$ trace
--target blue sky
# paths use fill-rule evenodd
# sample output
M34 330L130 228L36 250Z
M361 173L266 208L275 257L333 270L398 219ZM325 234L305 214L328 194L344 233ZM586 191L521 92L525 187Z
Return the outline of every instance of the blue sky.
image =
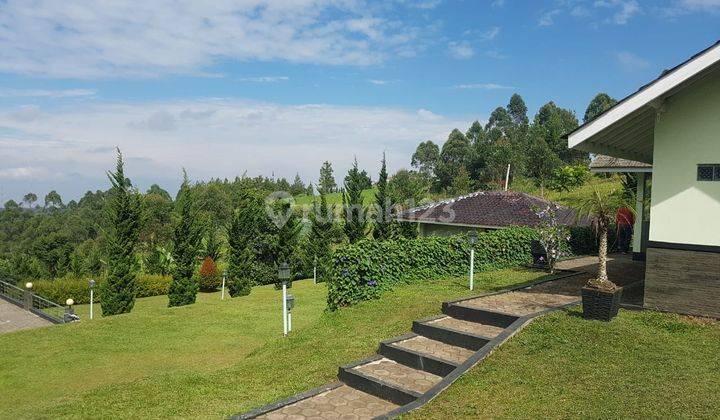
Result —
M113 146L119 146L127 157L129 174L142 189L155 182L174 191L184 166L195 179L261 174L293 177L297 171L307 181L316 180L322 160L332 161L339 179L356 155L360 165L375 173L384 150L392 171L406 166L417 143L428 138L441 143L454 126L465 130L474 119L484 120L496 106L505 104L512 93L521 93L532 113L549 99L582 115L589 100L602 90L619 99L719 38L720 0L590 0L502 1L400 0L376 2L362 0L228 1L203 2L159 0L140 3L118 1L100 5L95 2L41 0L31 1L0 0L0 202L33 191L42 195L54 187L69 201L88 189L107 188L104 172L114 164Z

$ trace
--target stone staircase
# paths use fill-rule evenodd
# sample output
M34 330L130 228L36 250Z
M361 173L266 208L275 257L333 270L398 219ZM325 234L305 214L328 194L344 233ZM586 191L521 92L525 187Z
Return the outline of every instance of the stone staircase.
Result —
M412 332L381 342L376 355L339 368L338 382L324 386L250 412L234 416L235 419L262 418L266 419L339 418L393 418L421 406L446 388L461 375L480 361L533 318L546 312L577 303L580 298L569 295L533 292L530 285L520 290L496 293L442 304L442 314L413 322ZM503 311L488 309L484 306L500 307Z

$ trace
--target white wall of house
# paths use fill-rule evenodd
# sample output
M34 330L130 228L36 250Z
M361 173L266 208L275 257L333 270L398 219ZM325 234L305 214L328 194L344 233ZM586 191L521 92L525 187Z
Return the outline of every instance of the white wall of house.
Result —
M697 164L720 163L720 70L716 72L666 100L656 120L654 140L653 185L651 211L650 241L697 245L720 246L720 181L697 181Z

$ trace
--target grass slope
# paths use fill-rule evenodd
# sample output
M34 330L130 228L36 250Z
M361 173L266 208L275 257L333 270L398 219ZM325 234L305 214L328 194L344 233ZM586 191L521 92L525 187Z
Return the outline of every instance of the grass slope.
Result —
M295 202L295 206L312 206L315 200L320 200L318 195L313 196L305 195L299 195L294 197ZM363 190L362 195L364 205L369 205L375 203L375 198L376 188ZM326 195L326 200L329 205L342 205L342 195L339 193L331 193Z
M281 338L280 294L270 286L255 287L250 296L220 301L218 294L200 294L196 305L167 309L167 296L139 299L133 313L67 325L0 335L0 413L0 417L24 418L87 417L121 418L194 417L223 417L253 408L334 380L338 366L374 354L379 341L409 331L412 320L438 313L441 301L468 295L466 279L448 279L399 287L378 300L366 302L334 313L325 313L326 287L307 281L296 282L291 291L297 298L297 307L293 312L293 334L287 339ZM538 279L543 273L526 270L504 270L477 274L478 291L493 290ZM87 313L87 305L76 308L81 317Z
M610 323L582 320L578 307L568 311L550 315L534 322L459 380L431 403L407 417L414 419L469 418L714 418L720 410L720 399L717 395L720 385L720 322L701 321L670 314L621 311L620 316Z

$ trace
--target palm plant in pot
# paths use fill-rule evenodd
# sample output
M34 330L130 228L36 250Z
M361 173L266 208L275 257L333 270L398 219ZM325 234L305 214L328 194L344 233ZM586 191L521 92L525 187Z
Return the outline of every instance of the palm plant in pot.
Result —
M589 280L582 290L583 316L587 319L595 319L609 321L617 315L620 303L622 289L608 278L607 269L608 237L608 231L619 209L624 207L633 211L632 202L628 194L617 190L600 190L595 185L591 194L581 200L577 208L577 218L590 218L592 226L599 240L598 253L598 265L597 276Z

